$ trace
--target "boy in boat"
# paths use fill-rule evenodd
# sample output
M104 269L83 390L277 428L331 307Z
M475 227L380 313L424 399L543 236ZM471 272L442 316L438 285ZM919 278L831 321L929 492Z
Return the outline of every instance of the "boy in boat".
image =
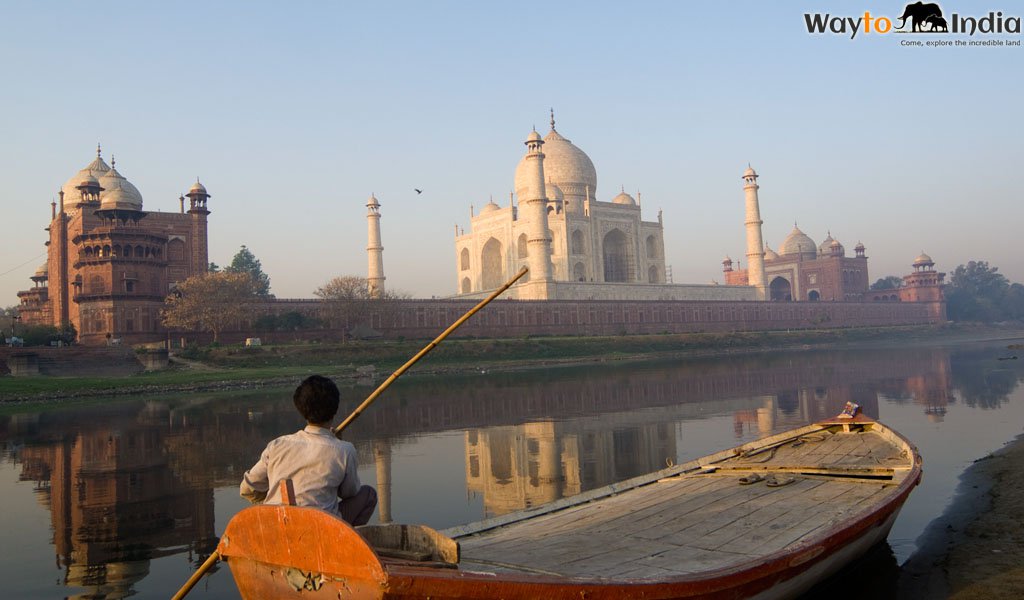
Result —
M253 503L281 504L280 481L292 479L296 505L317 507L328 512L339 513L344 520L354 526L367 523L377 504L377 495L374 488L361 484L357 472L357 455L353 444L338 439L333 433L331 425L339 407L340 395L338 388L331 379L318 375L313 375L304 380L295 390L293 400L298 412L307 420L307 426L301 431L274 439L269 443L256 464L246 472L240 485L240 495Z

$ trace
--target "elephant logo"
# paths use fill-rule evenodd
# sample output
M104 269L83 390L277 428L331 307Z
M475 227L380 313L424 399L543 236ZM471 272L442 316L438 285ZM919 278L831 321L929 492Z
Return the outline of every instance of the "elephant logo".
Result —
M943 17L940 7L935 3L924 3L920 1L906 5L904 12L899 18L900 22L896 29L901 31L905 26L907 18L911 20L911 32L917 33L928 32L937 32L940 28L944 31L948 31L946 20ZM929 29L923 29L926 24Z
M931 26L930 31L936 32L940 30L944 32L948 32L948 26L946 20L940 15L933 14L925 19L925 22Z

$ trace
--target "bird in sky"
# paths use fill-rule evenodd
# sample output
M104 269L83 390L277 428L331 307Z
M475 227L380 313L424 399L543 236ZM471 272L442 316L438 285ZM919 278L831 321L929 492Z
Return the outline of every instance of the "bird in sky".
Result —
M414 191L418 194L421 194L422 192L422 190L415 188L414 187Z

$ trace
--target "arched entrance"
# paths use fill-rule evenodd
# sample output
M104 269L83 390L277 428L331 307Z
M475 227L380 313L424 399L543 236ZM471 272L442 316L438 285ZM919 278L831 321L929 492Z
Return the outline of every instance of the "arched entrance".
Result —
M627 236L620 229L614 229L604 236L603 244L604 282L629 282L634 280L634 275L631 268L631 263Z
M820 300L820 293L816 290L811 290L808 294L808 300L812 302L815 302Z
M790 282L783 277L780 276L773 279L769 286L770 300L775 301L792 301L792 290Z
M481 274L482 290L488 290L493 289L501 286L504 281L502 265L503 265L501 244L496 238L490 238L483 248L481 258Z
M657 266L653 265L648 268L648 283L662 283L659 276L659 271Z

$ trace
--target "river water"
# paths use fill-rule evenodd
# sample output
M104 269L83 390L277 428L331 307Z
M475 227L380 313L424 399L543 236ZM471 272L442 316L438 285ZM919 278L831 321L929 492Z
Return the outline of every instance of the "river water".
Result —
M374 519L422 523L441 528L526 508L651 471L836 414L849 400L910 438L923 454L926 475L893 528L888 547L875 551L867 569L892 575L915 550L915 540L952 500L959 476L969 464L1019 435L1024 421L1024 360L1004 360L1014 353L1001 344L798 351L625 364L621 362L442 378L405 376L345 432L359 452L361 480L377 487L382 500ZM237 483L271 438L302 428L286 388L255 391L195 394L6 409L0 416L1 573L7 598L168 598L213 548L228 519L247 504L238 496ZM189 598L238 598L230 573L222 567L193 591ZM341 415L351 411L373 387L344 388Z

